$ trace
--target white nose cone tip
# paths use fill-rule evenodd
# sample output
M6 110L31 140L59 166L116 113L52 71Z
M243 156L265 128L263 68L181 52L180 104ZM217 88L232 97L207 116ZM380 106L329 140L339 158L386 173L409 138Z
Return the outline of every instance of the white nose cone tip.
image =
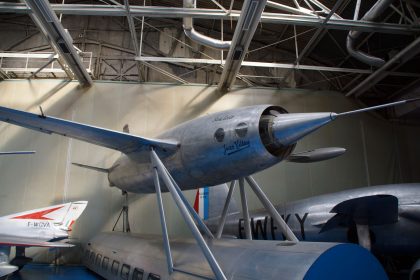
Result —
M273 126L273 133L278 143L284 146L288 146L295 143L307 135L313 132L319 128L327 124L335 119L337 115L336 113L326 112L328 113L299 113L283 114L275 118Z

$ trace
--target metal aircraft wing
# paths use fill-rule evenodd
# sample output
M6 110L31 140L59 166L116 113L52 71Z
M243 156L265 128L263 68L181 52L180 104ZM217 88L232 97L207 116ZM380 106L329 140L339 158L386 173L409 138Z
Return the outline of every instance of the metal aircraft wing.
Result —
M14 246L35 247L46 247L63 248L74 247L74 245L66 243L61 242L57 242L41 241L37 239L30 238L14 237L6 237L2 236L4 237L0 237L0 245L3 246Z
M353 223L367 225L381 225L394 223L398 221L398 198L392 195L373 195L369 196L365 196L346 200L336 205L330 212L332 213L336 213L336 215L327 221L323 226L320 232L324 232L334 228L342 226L347 227Z
M120 151L126 154L139 151L145 148L154 148L157 150L165 152L174 152L178 147L178 142L173 140L165 140L145 138L122 132L102 128L47 116L43 114L39 115L4 107L0 107L0 120L5 122L41 132L49 134L58 134L116 150Z

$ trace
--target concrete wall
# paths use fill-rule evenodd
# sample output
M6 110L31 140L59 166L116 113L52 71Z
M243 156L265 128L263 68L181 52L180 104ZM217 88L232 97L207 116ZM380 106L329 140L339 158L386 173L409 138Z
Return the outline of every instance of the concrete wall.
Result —
M207 113L248 105L271 103L283 106L290 112L344 111L358 108L354 103L337 92L312 92L304 90L282 90L257 88L237 89L222 97L217 94L216 88L197 85L176 86L167 84L147 84L96 82L90 89L80 89L77 83L54 80L4 81L0 83L0 105L38 113L41 105L46 114L98 126L119 130L128 122L132 133L151 137L177 124ZM115 188L109 188L106 175L70 165L72 161L108 168L120 153L115 151L55 135L48 135L2 123L0 127L0 151L13 150L37 150L36 156L5 156L0 158L0 215L7 214L73 200L89 200L88 208L75 226L73 237L83 241L99 231L111 229L120 210L122 201L121 192ZM298 145L296 151L320 147L338 146L347 148L347 153L342 157L324 162L308 164L282 163L255 176L275 204L282 202L355 187L400 182L420 182L420 148L418 144L420 139L420 128L399 126L380 119L373 115L364 114L338 120L303 140ZM144 233L160 233L155 196L130 194L130 219L132 231ZM169 230L172 235L189 235L170 197L164 193L164 202L166 209ZM32 254L36 254L39 260L45 260L53 256L53 252L47 253L32 249ZM254 196L250 194L250 208L261 208ZM195 192L185 192L189 199L193 200Z

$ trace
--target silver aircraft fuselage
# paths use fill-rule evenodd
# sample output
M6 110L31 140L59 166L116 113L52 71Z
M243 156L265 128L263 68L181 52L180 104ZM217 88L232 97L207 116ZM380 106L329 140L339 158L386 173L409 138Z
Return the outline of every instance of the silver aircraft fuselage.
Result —
M315 113L289 113L280 106L270 105L257 105L228 110L207 115L181 124L152 139L130 134L127 129L122 132L47 116L43 112L39 115L0 106L0 121L49 134L56 134L77 139L119 151L124 154L108 169L80 164L75 165L107 173L110 184L126 191L140 193L151 193L155 191L153 179L154 169L151 164L151 149L157 154L156 158L162 162L181 190L185 190L216 185L248 176L272 166L285 159L300 162L310 162L332 158L343 153L344 149L331 149L314 151L307 153L291 154L299 140L334 120L340 117L415 101L411 99L340 113L327 112ZM162 191L168 191L166 185L162 184Z
M362 247L352 244L341 244L321 242L291 242L224 239L212 239L207 242L227 278L231 280L280 280L321 279L325 280L340 279L345 275L349 279L386 279L385 273L377 260ZM170 279L175 280L216 279L196 242L192 239L179 238L171 240L171 248L174 266L174 271L169 274L161 236L132 234L111 232L113 233L101 233L92 238L85 247L83 262L86 266L106 279L113 280L129 279L146 280Z
M174 154L162 158L163 163L175 180L183 190L193 189L199 186L220 184L232 180L257 172L272 166L286 158L294 150L295 142L285 145L277 143L272 128L264 128L273 124L278 116L286 117L299 114L283 114L287 112L279 106L259 105L219 112L205 116L186 122L167 131L157 138L162 139L170 139L181 143L178 150ZM127 155L123 154L111 168L108 177L111 184L129 192L154 192L153 174L150 162L150 152L141 150L139 153ZM331 120L330 113L315 113L309 115L318 116ZM162 183L162 191L167 191L166 186ZM269 112L275 112L279 116L271 115Z
M327 230L322 230L325 224L337 214L330 211L337 205L346 201L354 201L360 198L376 196L380 197L387 196L392 196L398 199L398 206L397 213L389 213L386 205L377 204L378 209L370 209L372 223L369 227L372 240L372 252L388 255L413 255L420 256L420 184L397 184L353 189L309 198L277 205L276 208L299 239L313 242L317 241L328 242L357 242L356 226L347 220L345 224L339 224ZM267 212L263 210L258 210L250 213L251 218L251 226L254 239L283 240L282 234ZM245 238L244 227L241 213L233 213L228 216L224 230L224 234ZM207 224L211 229L215 230L218 224L218 219L207 220ZM396 214L396 220L392 217L387 223L387 215L392 216ZM356 207L352 210L357 211Z

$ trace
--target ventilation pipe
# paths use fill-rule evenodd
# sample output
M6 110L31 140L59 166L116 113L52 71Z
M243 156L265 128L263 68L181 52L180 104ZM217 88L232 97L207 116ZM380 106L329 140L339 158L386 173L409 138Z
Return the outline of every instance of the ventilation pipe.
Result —
M198 43L212 48L219 49L229 49L231 45L231 41L223 41L209 37L206 36L196 31L193 26L193 18L191 17L184 17L183 20L183 28L186 35L187 36L192 40ZM183 0L183 4L184 8L196 8L196 1L194 0Z
M359 50L355 50L355 42L360 36L362 32L360 31L350 31L347 37L346 46L349 54L360 61L372 66L376 67L380 67L385 64L385 61L382 59L368 54ZM361 19L363 21L373 21L383 14L385 10L389 7L393 0L378 0L373 6ZM358 1L355 14L354 20L357 20L358 12L360 6L360 1Z

